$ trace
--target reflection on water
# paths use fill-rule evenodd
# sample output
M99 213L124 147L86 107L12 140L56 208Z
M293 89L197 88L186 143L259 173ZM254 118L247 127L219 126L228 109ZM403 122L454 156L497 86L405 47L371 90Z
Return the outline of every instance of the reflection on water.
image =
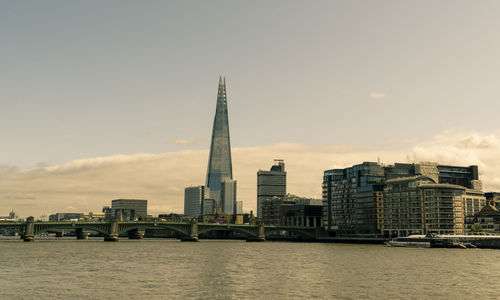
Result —
M0 286L2 297L8 299L31 298L97 298L101 299L124 298L205 298L230 299L253 298L343 298L347 299L370 298L488 298L495 299L500 297L500 251L484 249L435 249L391 248L380 245L363 245L277 242L249 243L242 241L228 241L203 240L197 243L183 243L176 240L122 240L117 243L105 243L101 239L78 241L69 238L56 240L39 240L33 243L25 243L18 240L0 240L0 247Z

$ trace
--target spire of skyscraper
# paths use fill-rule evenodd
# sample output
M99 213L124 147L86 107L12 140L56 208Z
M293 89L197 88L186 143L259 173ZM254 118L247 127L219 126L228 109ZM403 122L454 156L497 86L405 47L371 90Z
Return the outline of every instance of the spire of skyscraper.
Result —
M227 101L225 78L219 77L216 112L214 120L208 166L207 173L206 186L209 187L211 196L218 201L220 201L220 194L221 182L226 179L232 179L232 167L230 141L228 120Z

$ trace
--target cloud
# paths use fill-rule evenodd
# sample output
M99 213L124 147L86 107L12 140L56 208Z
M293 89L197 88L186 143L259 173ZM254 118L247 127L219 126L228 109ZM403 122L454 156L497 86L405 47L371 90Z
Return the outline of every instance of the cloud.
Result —
M205 139L201 138L194 138L196 139L189 141L191 140L179 138L177 139L167 141L167 144L170 144L182 146L197 146L203 144L205 144Z
M373 99L381 99L386 97L387 95L384 93L379 93L373 92L371 93L370 93L369 97Z
M172 144L184 146L190 146L191 144L191 142L185 139L176 139L172 141L169 141L166 143L171 144Z
M60 165L43 166L39 165L29 169L23 169L13 166L0 165L0 206L5 212L0 211L0 215L6 215L12 208L21 216L49 214L66 210L85 212L90 211L99 211L113 199L122 198L148 199L150 213L183 212L184 187L204 184L208 158L208 150L182 150L182 151L157 154L142 153L130 155L117 155L76 160ZM334 145L326 146L318 146L284 143L260 147L232 148L234 178L238 181L238 198L244 201L245 211L255 210L256 202L256 172L260 169L269 169L275 158L284 159L286 164L287 178L287 192L310 197L321 198L321 186L323 171L332 168L342 168L365 161L376 161L380 157L382 163L432 161L448 164L467 165L478 165L485 191L500 191L500 132L459 132L453 130L442 133L425 142L416 144L405 149L378 148L373 149Z

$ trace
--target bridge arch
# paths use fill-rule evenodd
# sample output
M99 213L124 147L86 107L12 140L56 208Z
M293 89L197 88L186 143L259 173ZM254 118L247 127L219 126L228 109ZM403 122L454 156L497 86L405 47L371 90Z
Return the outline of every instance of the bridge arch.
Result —
M198 235L203 235L201 234L207 233L211 231L221 230L228 231L233 231L242 233L247 237L257 237L257 234L253 232L242 228L234 227L212 227L198 232Z
M157 227L160 227L171 230L184 236L189 236L190 234L189 232L181 229L174 226L159 223L158 222Z
M24 235L25 233L25 232L18 229L6 227L4 227L0 228L1 229L9 232L13 232L18 234L20 235Z
M94 227L95 226L83 225L78 225L70 223L69 224L48 226L39 230L35 231L35 235L52 230L53 229L74 229L76 230L77 228L86 229L91 231L95 231L106 235L110 233L109 232L100 228Z
M267 229L266 227L265 232L266 236L267 235L271 233L287 231L285 232L292 232L297 234L305 238L316 239L316 238L315 234L313 234L307 231L299 229L300 228L275 228Z

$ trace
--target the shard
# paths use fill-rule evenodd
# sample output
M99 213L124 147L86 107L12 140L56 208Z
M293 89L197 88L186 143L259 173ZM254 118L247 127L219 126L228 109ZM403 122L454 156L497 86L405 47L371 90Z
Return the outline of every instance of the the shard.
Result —
M230 141L228 119L227 100L225 79L219 78L216 112L214 120L211 142L206 182L206 186L209 187L211 197L220 203L221 182L225 180L233 180Z

